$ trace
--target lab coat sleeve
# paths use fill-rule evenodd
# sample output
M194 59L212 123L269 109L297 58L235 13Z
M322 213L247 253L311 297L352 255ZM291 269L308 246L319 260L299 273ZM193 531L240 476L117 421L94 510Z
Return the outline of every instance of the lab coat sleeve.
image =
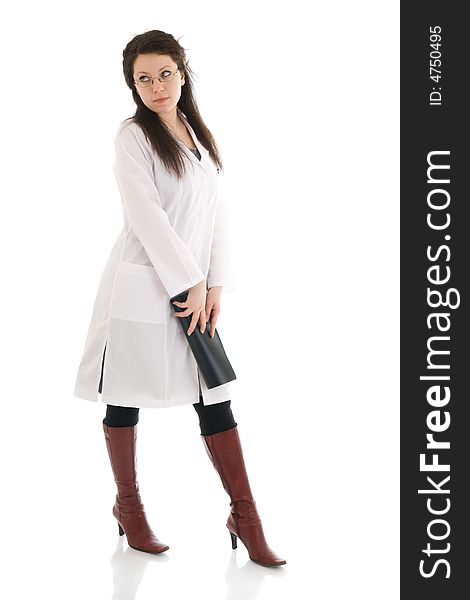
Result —
M138 125L121 125L115 137L115 155L114 172L125 209L127 213L132 229L144 248L170 298L188 289L205 279L191 252L170 224L167 213L161 206L159 193L154 180L152 169L152 157L141 135L134 130Z
M219 184L217 196L217 205L211 247L210 265L207 278L207 289L216 286L222 286L225 291L236 292L236 279L235 268L232 249L232 231L229 205L227 199L224 188L223 174L219 174Z

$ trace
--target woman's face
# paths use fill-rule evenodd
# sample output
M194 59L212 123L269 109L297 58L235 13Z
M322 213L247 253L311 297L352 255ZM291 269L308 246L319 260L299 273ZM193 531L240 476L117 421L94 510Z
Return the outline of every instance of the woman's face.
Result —
M146 87L135 84L137 92L145 105L152 111L161 115L176 115L176 107L181 95L181 86L184 85L184 76L178 70L172 78L172 74L177 69L177 65L169 55L149 54L142 54L137 56L135 61L133 71L134 81L142 81L150 82L152 77L156 79ZM161 98L168 98L160 102L156 101ZM163 81L161 82L155 77L159 76ZM165 81L167 77L171 80Z

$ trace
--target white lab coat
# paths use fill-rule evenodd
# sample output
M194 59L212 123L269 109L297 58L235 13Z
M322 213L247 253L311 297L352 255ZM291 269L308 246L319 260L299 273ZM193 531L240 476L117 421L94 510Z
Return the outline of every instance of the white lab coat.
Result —
M222 177L207 151L200 143L184 114L178 111L201 155L201 161L180 141L183 150L188 159L188 170L181 180L167 171L147 141L141 128L132 121L121 121L115 139L115 156L114 171L121 197L124 220L124 226L111 251L100 281L73 395L79 398L120 406L139 407L167 407L198 402L201 392L204 405L216 404L232 398L233 381L209 390L200 372L180 323L169 299L205 279L207 289L213 286L223 286L223 290L235 291L233 260L230 255L229 212L223 190ZM98 391L103 353L106 347L101 396Z

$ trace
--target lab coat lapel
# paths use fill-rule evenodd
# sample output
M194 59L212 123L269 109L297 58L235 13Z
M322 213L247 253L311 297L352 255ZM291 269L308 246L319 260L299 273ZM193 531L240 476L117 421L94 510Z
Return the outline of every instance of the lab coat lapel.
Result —
M192 162L196 164L205 171L206 169L208 157L208 151L202 145L199 141L193 129L189 123L184 113L180 113L185 123L196 146L199 151L201 157L200 161L189 148L184 144L182 144L184 150Z

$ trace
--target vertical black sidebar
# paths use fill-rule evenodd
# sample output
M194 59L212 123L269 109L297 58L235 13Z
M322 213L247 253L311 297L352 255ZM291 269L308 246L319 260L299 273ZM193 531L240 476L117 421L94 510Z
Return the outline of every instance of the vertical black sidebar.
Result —
M400 268L401 360L401 484L400 491L401 531L401 599L461 599L470 596L470 400L468 381L470 376L469 328L470 196L468 181L470 170L470 107L466 95L468 89L470 25L464 17L465 2L401 2L401 202L400 206L401 236Z

